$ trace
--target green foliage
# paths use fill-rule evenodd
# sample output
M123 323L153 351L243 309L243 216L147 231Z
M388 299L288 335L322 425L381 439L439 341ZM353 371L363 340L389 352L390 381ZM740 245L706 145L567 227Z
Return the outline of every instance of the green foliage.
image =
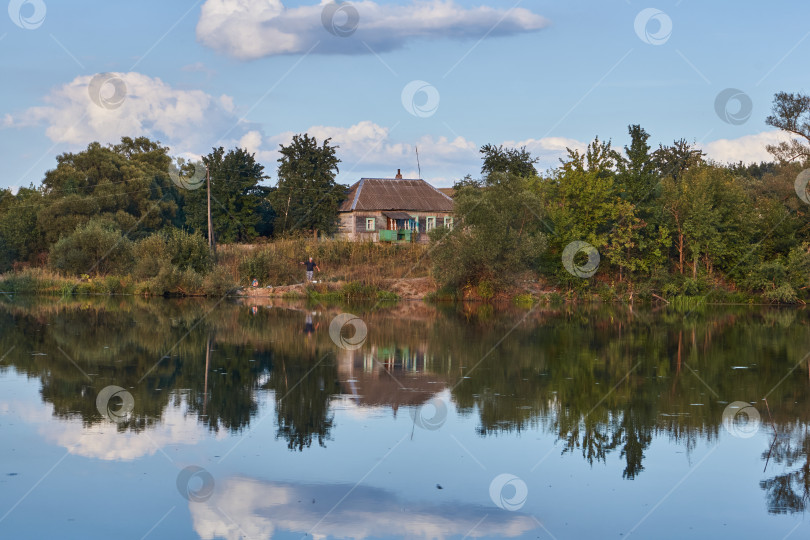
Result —
M802 297L807 297L806 291L810 283L810 243L805 243L791 250L786 257L780 257L773 260L760 262L749 274L745 282L749 289L760 292L766 301L774 303L798 303ZM800 290L803 294L799 294Z
M299 265L295 262L279 257L272 251L268 249L257 249L245 257L239 265L239 272L245 282L249 283L254 279L258 280L261 286L270 285L275 286L300 282L302 277Z
M799 161L810 161L810 96L799 93L778 92L774 97L772 108L772 114L766 118L766 124L777 128L789 134L792 139L767 147L769 152L782 162Z
M336 289L332 286L321 284L307 286L306 295L311 300L322 302L352 302L369 300L386 301L396 301L399 297L395 293L383 290L372 284L365 283L358 281L351 281Z
M101 284L104 292L111 295L120 294L132 294L134 291L134 286L128 278L122 278L118 276L106 276Z
M79 225L73 233L60 239L52 248L50 254L50 264L52 268L67 274L75 274L86 273L94 275L103 275L129 271L133 262L133 249L132 242L122 235L121 231L106 226L97 221L91 221L84 225Z
M516 306L528 309L532 307L537 301L537 299L533 295L529 294L520 294L513 297L513 302Z
M223 147L218 147L202 159L210 174L211 192L211 212L216 242L224 243L252 241L256 236L260 220L258 211L262 190L258 184L265 179L264 167L255 161L255 156L240 148L230 150L226 153ZM198 189L184 191L186 224L198 233L207 235L207 191L204 186Z
M302 135L294 135L292 142L287 146L281 145L278 172L278 184L269 197L271 204L275 211L275 230L280 233L291 231L309 231L316 233L333 234L337 228L338 207L345 196L345 187L336 183L335 179L340 161L336 155L336 146L332 146L328 138L319 145L315 137L309 137L306 133Z
M37 217L37 224L47 244L53 244L64 234L92 220L113 224L132 238L139 238L170 224L177 224L180 197L168 174L168 149L144 137L133 139L125 136L118 145L103 146L96 142L90 144L86 150L78 153L66 153L57 157L57 167L47 172L42 183L43 201Z
M223 267L217 267L204 278L202 286L204 293L209 296L221 297L229 293L235 289L237 285L231 275Z
M167 245L172 256L171 263L184 270L191 269L201 274L205 274L211 269L212 265L211 253L206 239L199 233L190 234L184 231L176 229L170 229L166 235Z
M481 182L467 180L456 185L456 191L454 196L456 217L454 229L439 227L430 232L433 268L433 275L440 284L458 288L487 281L497 288L511 283L518 272L535 269L546 246L546 237L544 233L543 206L541 199L531 186L535 179L504 172L493 172Z
M329 269L319 280L358 282L384 290L384 280L402 275L426 277L430 270L440 288L431 299L461 298L462 292L488 300L513 286L521 274L535 274L547 287L561 290L567 299L601 297L604 301L685 297L715 294L714 299L749 300L752 293L770 302L804 302L810 299L810 208L794 192L795 177L810 164L810 96L780 92L774 96L773 111L765 122L790 134L793 140L769 148L778 162L723 165L707 161L702 151L682 138L652 151L649 134L640 125L628 125L629 143L622 151L597 137L584 150L570 149L558 168L540 177L528 149L483 145L481 179L464 178L456 184L454 230L440 227L430 232L431 246L387 246L339 241L313 243L303 238L336 232L337 210L346 190L335 181L339 160L336 146L303 133L281 148L276 188L261 186L265 171L246 150L216 148L202 160L211 173L214 227L219 241L231 245L275 233L277 241L241 250L222 245L217 276L207 246L206 189L182 189L171 181L169 149L144 137L125 137L115 145L92 143L81 152L60 154L39 188L0 191L0 272L48 266L64 274L60 278L6 283L68 293L137 291L153 294L198 294L258 278L262 286L301 283L304 274L299 262L310 255ZM597 273L588 278L573 276L562 265L562 251L574 241L590 244L601 255ZM118 277L65 282L65 275L87 274Z
M641 222L633 205L620 197L621 189L616 183L616 176L622 157L607 143L595 139L584 154L569 148L569 160L563 163L562 167L539 184L539 190L545 200L548 217L554 233L549 236L549 251L544 263L545 271L559 281L570 287L582 286L585 282L580 278L570 275L565 269L561 260L562 252L571 242L578 241L586 242L595 248L601 256L609 255L609 259L623 271L640 269L643 264L638 253L639 233Z
M492 282L485 280L479 282L476 291L479 297L483 300L490 300L494 297L495 293L495 288Z
M137 279L153 279L149 290L156 294L163 294L174 292L180 287L187 294L193 294L189 291L198 291L201 286L199 280L212 269L212 262L207 240L198 233L190 234L177 229L169 229L163 232L152 235L137 242L134 247L135 264L133 274Z
M649 200L653 199L658 181L655 164L650 153L650 147L647 142L650 136L640 125L632 125L627 128L632 140L630 146L625 146L626 159L621 163L620 172L617 177L617 183L623 198L639 206L646 207Z
M42 235L37 223L37 213L42 205L42 195L40 191L32 188L22 188L13 196L9 190L0 190L0 272L7 270L17 261L32 261L37 253L44 249Z
M424 299L429 302L451 302L461 300L463 296L462 292L456 287L449 285L442 285L435 291L429 292Z
M768 301L773 303L790 304L798 303L798 295L791 285L785 283L776 288L767 290L763 294L763 298Z
M523 177L531 177L537 175L537 171L534 165L538 160L532 157L524 146L518 149L512 148L505 148L502 146L495 147L494 145L487 144L480 149L480 153L483 154L483 162L481 172L484 178L496 173L505 173Z

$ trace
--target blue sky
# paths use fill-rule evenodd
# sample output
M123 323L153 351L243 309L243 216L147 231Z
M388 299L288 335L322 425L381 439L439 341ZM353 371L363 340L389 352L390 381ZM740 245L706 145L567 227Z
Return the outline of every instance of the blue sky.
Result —
M0 16L3 104L0 138L4 166L0 187L38 184L59 153L79 150L95 139L108 144L125 135L147 135L171 147L176 156L205 154L215 145L247 147L257 155L274 184L278 144L301 132L332 137L342 161L339 180L348 184L362 176L416 175L415 145L419 148L423 177L442 187L481 168L477 148L484 144L524 144L541 159L540 168L553 167L567 146L580 147L597 136L625 145L627 124L640 123L651 135L653 146L682 137L699 143L711 157L721 161L768 159L764 146L780 137L764 124L775 91L807 92L806 69L809 6L797 3L661 1L654 4L625 1L568 2L483 0L362 1L341 6L332 20L343 37L327 32L318 0L213 0L133 3L41 0L10 0L7 16ZM727 88L739 89L743 95L728 102L726 120L716 114L716 97ZM91 88L100 88L102 98L90 99ZM112 78L123 82L116 96Z

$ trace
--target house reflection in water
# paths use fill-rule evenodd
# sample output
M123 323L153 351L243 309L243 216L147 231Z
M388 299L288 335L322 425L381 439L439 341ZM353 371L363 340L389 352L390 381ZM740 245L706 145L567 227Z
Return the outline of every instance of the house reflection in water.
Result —
M368 345L362 349L354 351L342 351L338 356L338 374L342 396L351 400L357 405L373 407L390 406L395 414L400 406L417 406L425 403L437 393L447 387L448 378L432 371L434 358L423 344L417 348L407 347L381 347Z

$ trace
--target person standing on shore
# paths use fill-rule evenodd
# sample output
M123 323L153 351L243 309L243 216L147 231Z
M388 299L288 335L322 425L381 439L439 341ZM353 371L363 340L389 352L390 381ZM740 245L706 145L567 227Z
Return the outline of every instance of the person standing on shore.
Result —
M312 257L309 257L308 261L299 263L306 266L306 277L308 283L313 281L314 270L320 272L320 268L318 266L314 261Z

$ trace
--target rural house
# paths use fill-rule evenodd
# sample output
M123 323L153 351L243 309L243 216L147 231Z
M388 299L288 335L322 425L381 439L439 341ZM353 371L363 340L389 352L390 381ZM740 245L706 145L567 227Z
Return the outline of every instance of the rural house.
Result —
M403 179L399 169L395 178L363 178L350 187L346 198L339 208L339 235L354 241L414 242L426 242L428 237L426 233L436 227L453 227L453 199L435 188L422 179Z

